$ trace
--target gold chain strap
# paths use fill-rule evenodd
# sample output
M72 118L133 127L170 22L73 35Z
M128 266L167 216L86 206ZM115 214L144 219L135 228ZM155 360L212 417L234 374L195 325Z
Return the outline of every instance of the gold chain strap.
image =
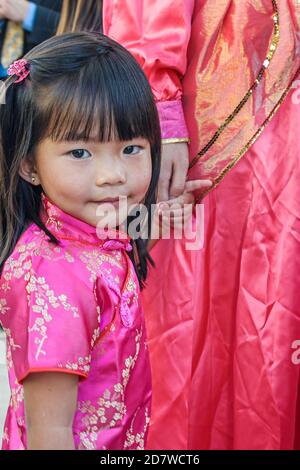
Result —
M297 78L300 73L300 66L295 75L289 85L286 89L282 95L280 99L273 109L269 115L254 135L242 149L234 159L235 160L231 161L214 181L212 186L204 192L196 199L195 203L199 203L205 196L221 182L225 176L238 162L249 149L255 142L259 137L267 125L271 120L278 110L292 87L294 82Z
M230 115L226 119L223 123L218 129L210 140L200 151L190 164L189 169L191 169L203 155L205 155L209 149L213 146L227 126L229 125L245 105L261 81L271 61L278 46L280 34L279 21L279 13L277 4L277 0L272 0L273 8L274 12L273 16L274 24L274 30L268 54L254 82L241 101Z

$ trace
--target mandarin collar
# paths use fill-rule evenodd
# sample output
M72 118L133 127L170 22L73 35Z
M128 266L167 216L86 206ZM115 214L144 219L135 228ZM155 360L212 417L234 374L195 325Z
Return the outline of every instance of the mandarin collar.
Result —
M132 248L130 242L131 239L127 233L117 230L110 229L108 230L96 230L96 227L84 222L65 212L51 202L45 194L42 194L42 211L41 216L42 220L53 235L59 239L68 239L81 241L85 243L90 243L102 246L107 249L124 249L131 252Z

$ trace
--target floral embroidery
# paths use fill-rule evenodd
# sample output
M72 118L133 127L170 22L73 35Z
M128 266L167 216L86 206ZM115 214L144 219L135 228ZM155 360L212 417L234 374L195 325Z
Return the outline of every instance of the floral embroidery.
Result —
M102 243L87 225L60 211L48 201L45 206L47 212L45 223L50 230L54 228L59 245L51 243L46 234L33 224L24 232L13 253L6 261L0 281L0 313L7 339L7 359L11 396L3 442L3 449L23 449L26 441L26 427L24 411L24 388L19 382L30 370L60 370L86 376L85 380L79 381L77 406L73 429L75 446L79 449L140 449L144 448L149 418L151 381L141 305L139 301L139 287L133 267L126 253L127 241ZM75 283L62 283L64 270L66 275L75 275ZM59 345L53 335L61 333L60 328L67 332ZM15 312L20 313L20 321L15 321ZM21 305L25 305L25 310L20 312Z
M101 312L100 307L97 305L96 309L98 317L97 318L98 326L94 331L92 336L91 345L91 349L93 349L95 344L99 338L101 333L100 330Z
M150 418L148 408L146 408L145 411L145 423L142 431L138 432L135 434L133 430L134 426L135 419L137 415L138 411L135 414L129 429L127 430L126 435L126 440L124 445L124 449L128 449L133 446L137 450L144 450L145 446L145 437L149 426L150 420Z
M69 361L65 364L59 363L58 366L60 368L66 369L74 371L80 371L87 375L88 374L90 369L91 355L84 357L79 357L77 358L77 362L73 363L69 362Z
M129 275L125 286L124 287L123 294L128 295L131 297L131 302L135 304L138 304L139 295L140 291L139 286L137 283L136 278L133 277L133 273L129 269Z
M7 306L7 302L6 299L0 299L0 314L6 314L9 309L10 311L10 307Z
M133 326L134 320L134 316L132 308L133 304L138 304L138 288L136 282L130 275L126 283L123 290L121 299L120 308L120 313L122 321L125 327L129 328Z
M112 267L119 269L123 268L122 263L122 258L113 256L113 253L108 255L107 254L99 253L99 250L94 250L90 252L83 251L80 256L81 261L85 264L88 270L91 274L91 281L95 282L98 276L102 274L103 277L107 276L115 289L119 289L115 282L113 282L112 273Z
M9 443L8 427L5 427L4 429L2 438L3 440L4 441L8 443Z
M5 280L9 281L13 278L17 279L21 279L31 267L30 255L33 251L36 246L36 242L32 242L27 245L22 245L17 247L16 250L19 255L18 257L12 257L8 258L4 266L3 272L3 276Z
M48 284L46 282L44 277L37 277L32 273L26 287L28 295L28 306L31 306L33 312L42 315L37 317L32 327L27 330L30 332L37 332L40 337L35 337L35 342L38 346L35 356L37 360L40 354L46 355L46 351L42 349L47 337L47 328L46 324L52 321L52 317L48 312L48 303L55 309L60 307L64 307L64 310L72 312L74 318L79 318L78 308L68 303L66 295L61 295L57 297L54 295L54 291L50 289ZM35 303L33 300L31 294L34 294L35 298Z
M136 345L136 351L134 357L130 356L125 360L125 364L126 368L122 370L123 384L124 390L126 387L129 379L130 373L130 372L134 367L138 357L140 350L140 342L142 335L142 331L138 332L137 330L136 333L135 339Z
M58 231L62 228L62 223L59 219L59 210L44 197L43 198L44 206L46 210L48 218L46 224L50 227L54 228L57 232Z
M82 445L88 449L95 449L95 442L97 438L97 432L104 425L108 428L114 428L126 416L127 410L125 402L125 393L130 375L130 371L132 371L136 363L140 349L140 343L142 335L142 331L137 330L135 338L136 348L135 355L127 357L124 362L125 367L122 371L122 381L114 385L112 390L108 389L105 390L97 402L100 407L95 407L90 401L80 402L78 410L84 415L81 421L85 429L80 434L80 440Z
M16 382L18 381L15 382L15 386L12 390L11 399L11 404L12 408L16 411L18 410L21 404L23 404L24 398L24 391L23 386L22 386ZM23 417L19 417L18 420L22 419L22 423L24 423L24 419Z
M76 261L72 255L68 250L64 249L60 246L55 245L50 243L47 236L41 229L38 233L37 231L36 234L40 239L40 244L36 245L32 253L34 257L42 257L49 260L54 261L58 261L63 259L70 263L74 263Z
M20 350L21 346L16 344L15 343L10 330L11 329L3 327L6 337L7 350L6 357L7 365L8 369L12 368L13 366L12 355L12 351L14 351L19 348Z

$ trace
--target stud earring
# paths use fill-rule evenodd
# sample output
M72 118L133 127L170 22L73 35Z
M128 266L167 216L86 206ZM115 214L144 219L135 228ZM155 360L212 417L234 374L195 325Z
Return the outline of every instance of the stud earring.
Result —
M32 183L35 183L36 179L33 175L31 178Z

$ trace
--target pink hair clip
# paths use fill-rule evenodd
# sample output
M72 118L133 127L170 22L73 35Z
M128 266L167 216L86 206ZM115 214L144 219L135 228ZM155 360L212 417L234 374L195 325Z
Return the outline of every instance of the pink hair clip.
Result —
M28 69L29 63L24 59L20 59L16 61L9 67L9 68L7 72L9 76L11 76L15 75L20 78L14 82L19 83L23 81L30 73L29 67Z

